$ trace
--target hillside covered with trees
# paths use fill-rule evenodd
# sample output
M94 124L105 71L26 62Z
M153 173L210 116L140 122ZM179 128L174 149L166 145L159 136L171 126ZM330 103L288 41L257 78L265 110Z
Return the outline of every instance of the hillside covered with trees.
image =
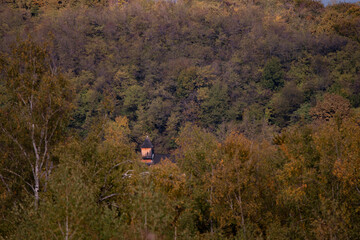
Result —
M360 4L343 3L327 6L313 0L227 0L223 1L209 0L158 1L148 0L113 1L99 0L8 0L0 4L0 239L358 239L360 231ZM139 146L149 134L158 152L171 153L175 159L149 167L140 162Z

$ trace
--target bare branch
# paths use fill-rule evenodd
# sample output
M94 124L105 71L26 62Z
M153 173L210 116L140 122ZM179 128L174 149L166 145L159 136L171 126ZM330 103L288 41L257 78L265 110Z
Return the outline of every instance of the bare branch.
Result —
M113 169L123 164L129 163L133 162L131 160L127 160L116 164L108 170L108 171L104 178L104 183L102 187L103 188L105 188L105 184L106 186L108 176Z
M359 188L355 185L355 187L358 193L360 194L360 192Z
M23 188L27 194L30 194L28 195L33 196L33 194L32 194L27 190L25 186L23 186Z
M120 208L119 207L117 204L113 203L110 204L110 205L116 208Z
M23 104L26 105L26 103L22 96L18 93L17 95Z
M22 180L29 186L30 186L30 187L34 192L35 190L32 185L25 180L22 176L17 173L12 171L8 169L3 168L3 170L8 172L18 177Z
M64 237L65 235L65 234L61 226L61 224L62 223L58 222L58 225L61 232Z
M115 194L111 194L107 196L100 199L99 202L101 202L109 198L119 195L119 193L113 193Z
M26 152L22 146L15 137L14 137L3 127L1 127L2 131L18 146L25 157L27 158L28 156Z
M73 237L74 235L75 237L76 229L74 229L74 230L70 235L68 240L71 240Z
M30 159L26 158L27 161L30 165L32 173L35 174L35 170L32 163L31 163ZM11 158L11 160L15 162L16 161L10 154L9 158Z
M60 118L58 118L55 125L53 126L55 126L52 131L48 139L49 142L52 138L52 137L56 130L59 124L60 120Z
M0 174L0 178L5 186L8 192L12 192L11 191L3 176Z
M133 174L128 174L134 170L129 170L125 172L122 177L125 178L133 176L131 175Z

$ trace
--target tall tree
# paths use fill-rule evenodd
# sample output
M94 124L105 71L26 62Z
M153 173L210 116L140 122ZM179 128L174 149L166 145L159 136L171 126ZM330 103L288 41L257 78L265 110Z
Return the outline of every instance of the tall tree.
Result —
M21 179L28 189L30 188L34 197L34 205L36 209L39 201L39 192L46 189L47 181L53 167L51 159L51 154L52 148L61 137L68 114L71 108L71 89L67 80L57 69L52 63L45 45L35 43L30 38L13 47L11 52L1 63L1 78L0 127L0 131L1 137L4 141L4 146L1 150L1 156L4 160L4 164L1 168L1 172Z

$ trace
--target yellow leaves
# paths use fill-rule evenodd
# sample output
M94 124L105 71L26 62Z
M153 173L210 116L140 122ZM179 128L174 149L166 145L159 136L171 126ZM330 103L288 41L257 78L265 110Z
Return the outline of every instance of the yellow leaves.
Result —
M275 187L276 182L274 178L271 178L271 173L267 161L270 153L273 149L270 145L265 142L261 144L251 141L241 134L234 132L225 139L225 141L220 145L219 158L212 172L208 173L208 190L211 195L211 204L212 216L214 216L222 227L226 228L231 224L238 224L237 227L241 226L242 218L249 219L257 215L262 209L262 202L267 191L275 191Z
M126 86L130 86L137 82L136 81L133 74L136 70L136 67L132 65L128 66L124 66L120 67L116 73L115 72L114 80L120 84L126 84Z
M335 176L337 176L339 178L344 178L346 175L346 167L343 160L339 159L337 159L334 164L334 168L333 172Z
M319 17L320 22L317 27L316 32L334 32L340 35L348 37L360 42L358 31L358 24L360 16L359 11L360 13L360 7L355 4L337 4L330 7L328 6L320 18Z
M279 149L285 159L285 162L282 168L278 170L277 178L279 186L279 193L277 196L277 204L281 205L304 204L306 203L308 191L311 191L313 186L308 184L316 182L317 176L313 168L309 167L311 161L313 161L310 154L305 151L307 145L312 144L311 139L312 141L311 133L305 131L308 130L303 128L301 132L295 130L291 132L284 134Z
M293 159L293 156L289 154L287 146L284 144L280 145L279 147L284 154L288 159Z
M161 162L160 164L152 166L151 170L155 177L154 182L157 189L167 194L169 198L174 200L179 197L183 196L185 189L185 185L186 179L184 174L180 170L176 164L167 159L167 160Z
M105 137L106 141L112 141L116 143L127 141L127 137L130 132L130 130L128 126L128 119L125 117L119 116L118 118L117 116L114 122L109 122L105 130Z
M334 164L333 173L336 177L345 182L351 186L355 186L359 184L360 182L360 177L357 173L359 169L359 160L355 158L356 159L347 158L349 159L337 159Z
M320 155L320 165L321 169L325 169L328 173L334 175L343 185L342 191L351 192L351 188L360 183L360 177L358 173L360 169L360 128L355 119L347 118L348 119L343 119L341 123L335 124L334 120L330 121L319 128L319 129L314 135L314 137L316 148Z
M124 4L129 3L125 0L110 0L109 3L109 7L112 11L113 10L117 7L122 7Z
M207 87L202 87L198 89L197 92L197 97L199 101L204 101L204 100L208 99L209 95L209 88Z
M244 135L233 132L229 137L228 136L222 145L221 148L221 152L225 155L226 155L229 160L234 160L236 159L240 161L247 160L252 151L253 143L247 139Z
M282 202L293 202L297 203L301 202L304 198L306 194L306 190L308 186L304 181L304 179L306 176L305 162L304 157L300 156L296 158L289 153L285 145L281 145L282 148L289 160L289 162L285 164L283 170L279 174L277 178L281 183L283 187L284 187L279 195L278 199Z
M281 204L287 203L285 204L294 203L298 204L303 202L305 198L306 194L306 190L305 192L307 186L308 185L304 184L298 187L290 186L284 189L279 193L277 201L278 204L283 203Z

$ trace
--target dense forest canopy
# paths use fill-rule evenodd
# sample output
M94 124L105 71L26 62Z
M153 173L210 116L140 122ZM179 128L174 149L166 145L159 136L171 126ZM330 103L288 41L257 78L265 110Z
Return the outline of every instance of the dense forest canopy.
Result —
M360 4L342 3L325 6L313 0L234 0L218 1L185 0L181 1L123 0L7 0L0 4L0 239L293 239L358 239L360 230ZM159 153L173 153L175 163L168 161L149 167L140 162L139 146L148 134Z

